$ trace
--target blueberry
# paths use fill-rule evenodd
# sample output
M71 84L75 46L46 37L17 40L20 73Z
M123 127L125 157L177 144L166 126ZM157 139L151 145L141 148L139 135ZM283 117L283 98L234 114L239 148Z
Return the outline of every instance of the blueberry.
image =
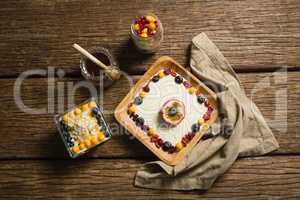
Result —
M206 100L204 96L199 96L198 95L197 100L200 104L203 104L205 101Z
M136 121L136 124L139 126L143 126L145 121L144 120L142 117L138 117Z
M137 120L139 116L136 114L134 114L132 118L133 121L136 121Z
M167 141L163 143L162 148L164 151L168 151L172 148L172 144L169 142Z
M142 104L143 100L141 96L137 96L136 98L135 96L134 102L137 106L138 105Z
M197 132L201 129L200 128L199 124L195 123L196 124L193 124L191 128L192 130L192 132Z
M177 84L181 84L183 82L183 78L181 76L177 76L175 77L175 81Z
M159 81L159 77L160 76L156 75L152 77L152 81L154 82L158 82Z
M177 113L177 108L175 107L171 107L170 109L169 107L168 114L168 115L173 116L175 116Z

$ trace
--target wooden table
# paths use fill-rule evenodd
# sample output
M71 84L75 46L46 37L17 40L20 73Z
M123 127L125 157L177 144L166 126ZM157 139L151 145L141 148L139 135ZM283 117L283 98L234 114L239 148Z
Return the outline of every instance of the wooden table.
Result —
M153 2L125 1L46 1L42 0L24 1L0 1L0 78L0 103L1 107L0 136L0 196L4 199L60 198L67 199L197 199L275 199L300 198L300 112L299 96L300 92L300 1L296 0L196 1L157 1ZM135 172L144 162L156 159L151 153L135 140L131 140L113 118L112 111L129 90L130 86L124 78L105 91L100 98L108 121L111 125L115 136L111 141L96 149L80 159L72 160L68 159L63 145L54 126L53 115L61 105L65 105L72 94L66 92L62 94L57 91L58 84L65 84L65 91L68 83L77 83L83 79L79 69L79 54L70 46L75 42L87 48L99 45L109 47L119 62L122 69L136 80L140 77L154 60L163 55L169 55L183 65L188 67L189 47L192 37L201 32L205 32L221 50L235 69L245 88L247 95L253 99L266 118L281 146L279 150L268 155L260 157L239 159L232 168L217 180L212 189L207 192L199 192L161 191L136 188L132 185ZM152 56L138 54L128 39L129 25L136 10L152 10L159 16L165 28L165 38L160 50ZM22 72L33 69L46 69L50 68L63 69L65 73L64 77L55 78L54 86L55 96L47 95L50 88L46 76L32 76L23 82L21 96L25 105L32 108L48 108L47 114L30 114L22 112L15 103L13 90L16 79ZM76 91L75 98L77 103L90 97L84 88Z

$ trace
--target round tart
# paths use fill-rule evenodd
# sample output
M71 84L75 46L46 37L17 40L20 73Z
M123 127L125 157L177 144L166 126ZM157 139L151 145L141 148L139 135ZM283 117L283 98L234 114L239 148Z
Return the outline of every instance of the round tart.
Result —
M170 99L172 100L168 100L162 107L161 110L160 110L163 121L169 125L177 126L184 118L185 116L185 109L184 104L180 101L176 99Z

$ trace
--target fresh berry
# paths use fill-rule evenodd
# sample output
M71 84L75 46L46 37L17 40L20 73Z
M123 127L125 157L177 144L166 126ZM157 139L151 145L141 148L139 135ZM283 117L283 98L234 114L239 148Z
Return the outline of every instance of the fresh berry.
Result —
M200 104L203 104L205 101L206 100L204 96L199 96L198 95L197 100Z
M132 120L135 121L137 120L139 116L137 114L133 114Z
M212 113L213 111L213 109L210 105L207 109L208 114L209 113Z
M175 77L175 81L177 84L181 84L183 82L183 78L181 76L177 76Z
M210 104L208 100L207 99L204 103L205 106L208 107L210 106Z
M147 85L143 87L143 91L148 93L150 90L149 86Z
M92 110L92 113L95 115L99 115L99 109L96 107L95 106Z
M164 71L165 74L167 75L171 74L171 69L170 68L166 68Z
M192 130L192 132L198 132L200 129L200 127L198 123L194 123L196 124L193 124L191 128Z
M210 113L205 113L203 116L204 121L208 121L210 118Z
M190 88L191 86L191 85L188 81L184 81L183 84L186 88Z
M137 125L142 127L143 126L145 121L144 120L142 117L138 117L136 121L136 123Z
M137 96L136 98L135 96L134 102L137 106L138 105L142 104L143 100L141 96Z
M164 151L168 151L172 148L172 144L169 142L167 141L163 143L162 148Z
M154 82L158 82L159 81L159 77L160 76L156 75L152 77L152 81Z

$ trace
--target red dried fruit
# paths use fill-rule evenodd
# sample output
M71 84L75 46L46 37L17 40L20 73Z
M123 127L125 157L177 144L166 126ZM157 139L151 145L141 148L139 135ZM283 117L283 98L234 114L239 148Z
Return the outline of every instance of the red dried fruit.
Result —
M149 85L147 85L143 87L143 91L145 92L149 92L150 90Z
M186 88L190 88L191 86L191 85L188 81L184 81L183 84Z
M158 136L159 135L153 135L152 137L151 135L150 142L154 143L159 139Z
M170 74L174 77L178 76L177 75L177 73L173 70L171 68L171 70Z
M210 104L208 100L207 99L204 103L204 104L206 107L210 107Z
M210 113L206 113L203 115L203 119L206 121L208 121L210 118Z
M168 68L164 70L164 73L167 75L171 74L171 70L172 69Z
M160 138L158 138L155 142L156 147L159 148L164 144L164 141Z
M207 111L208 113L212 113L213 111L213 109L210 105L208 108L207 106Z

